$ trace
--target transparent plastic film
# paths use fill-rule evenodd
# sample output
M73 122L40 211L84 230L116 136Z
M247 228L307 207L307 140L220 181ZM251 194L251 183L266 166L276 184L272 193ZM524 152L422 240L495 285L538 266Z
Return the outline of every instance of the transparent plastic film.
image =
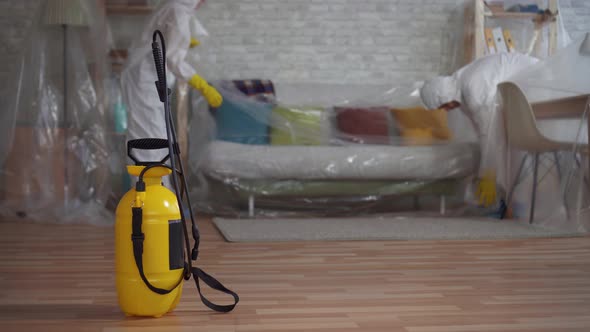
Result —
M590 224L588 209L590 205L588 194L588 104L590 93L590 79L586 73L590 66L590 53L586 50L590 39L588 34L572 43L554 55L523 71L501 86L499 105L505 123L507 156L506 165L508 195L509 217L513 219L552 228L576 231L588 231Z
M507 166L509 175L508 208L507 218L548 228L588 232L590 225L588 210L590 206L589 194L588 169L587 120L587 105L586 110L576 125L572 125L570 129L574 134L574 139L569 141L563 140L558 141L541 139L535 145L527 148L517 146L520 136L508 141L509 161ZM552 130L541 130L541 135L548 137Z
M564 20L569 18L566 12L562 12L560 0L520 0L499 2L472 0L466 0L461 6L462 10L453 15L454 19L462 22L462 27L455 30L460 35L446 37L462 45L451 51L450 68L454 71L483 56L502 53L518 53L541 59L545 59L571 43L571 39L564 25Z
M417 208L426 213L441 213L453 213L462 207L465 186L478 169L479 153L476 144L455 139L451 130L446 109L427 109L422 104L419 91L420 83L397 87L378 87L360 92L345 86L325 84L272 83L266 80L221 81L215 84L225 100L220 108L208 108L199 97L194 97L189 133L189 161L193 194L201 211L217 214L242 215L349 215L363 213L413 211Z
M208 34L196 17L196 10L199 0L173 0L169 1L161 1L141 26L141 31L135 36L128 52L128 57L121 74L121 89L123 100L127 108L127 118L128 126L126 134L127 139L156 138L166 138L165 120L160 100L153 83L157 78L155 70L152 49L153 34L155 30L161 31L166 41L166 56L167 80L169 87L173 92L171 100L174 115L179 117L177 121L180 132L185 132L187 122L186 117L187 113L183 108L187 108L186 96L189 89L202 89L207 86L204 80L208 76L195 65L200 62L199 55L201 49L207 46ZM162 151L138 151L138 157L143 160L156 160L163 158ZM180 141L181 146L186 150L186 142ZM165 177L164 181L167 185L169 179Z
M522 214L521 191L527 192L527 175L533 177L535 158L523 160L523 152L516 149L506 124L506 105L498 87L504 82L520 82L527 98L530 91L545 89L529 102L536 111L538 100L583 94L589 85L575 68L584 68L586 44L580 39L542 60L518 52L487 55L460 68L449 76L435 77L426 81L394 86L367 86L274 82L266 80L234 80L214 83L224 96L224 105L215 109L207 107L199 97L192 100L193 112L190 122L189 157L199 209L211 213L249 215L305 214L340 215L376 212L435 213L452 213L471 216L489 216L501 219L515 218L527 223L532 211L550 206L542 203ZM547 137L569 136L537 161L537 181L544 180L534 195L542 201L545 194L555 196L547 202L559 202L557 191L565 189L565 173L576 179L585 163L582 153L569 152L577 145L583 152L587 126L579 108L565 113L565 119L554 115L536 118L535 126ZM570 215L582 213L586 203L581 180L572 184L580 194L576 196L578 205L567 204L568 208L580 207ZM545 227L559 227L559 218L545 224L539 220L552 220L540 211L532 217ZM519 186L513 186L518 168L523 163L523 168ZM560 162L552 166L548 162L555 151ZM528 191L532 197L532 184Z
M22 54L12 77L14 89L8 100L3 101L2 124L2 140L5 144L0 154L2 165L2 176L0 212L6 217L21 217L31 220L47 222L74 222L111 223L107 202L111 196L109 158L112 150L110 140L109 74L110 70L107 60L106 29L104 18L95 3L87 1L76 2L67 8L59 1L44 1L39 7L27 38L23 43Z

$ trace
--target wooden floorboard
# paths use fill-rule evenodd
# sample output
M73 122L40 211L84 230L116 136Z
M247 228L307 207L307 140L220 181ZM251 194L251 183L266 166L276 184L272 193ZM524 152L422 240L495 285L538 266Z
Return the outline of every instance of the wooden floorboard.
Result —
M225 243L208 219L201 219L203 236L200 265L240 294L241 302L235 311L229 314L217 314L206 309L200 302L193 282L185 283L182 301L175 312L159 319L145 318L126 318L118 309L114 284L114 248L112 227L49 225L9 222L0 223L0 330L5 331L221 331L312 331L505 332L590 331L590 238L535 239L504 241L419 241L244 243ZM223 297L211 295L213 299L223 301Z

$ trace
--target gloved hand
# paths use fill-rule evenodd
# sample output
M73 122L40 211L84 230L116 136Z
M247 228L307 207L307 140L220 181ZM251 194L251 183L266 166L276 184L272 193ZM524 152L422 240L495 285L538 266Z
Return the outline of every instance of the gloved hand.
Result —
M196 38L191 37L190 40L190 42L189 47L192 48L197 46L201 44L200 43Z
M201 77L197 73L189 80L189 85L201 92L201 93L207 101L210 106L216 108L220 106L223 102L223 98L215 88L210 85Z
M495 172L491 171L486 171L482 177L479 181L477 191L477 195L479 199L479 204L485 206L483 207L488 207L492 205L496 202L496 179Z

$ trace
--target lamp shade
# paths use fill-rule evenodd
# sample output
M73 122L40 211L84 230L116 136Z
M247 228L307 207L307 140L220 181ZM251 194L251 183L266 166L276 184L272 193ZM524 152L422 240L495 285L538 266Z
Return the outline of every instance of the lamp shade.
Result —
M80 0L48 0L43 16L43 23L51 25L63 25L84 26L88 25L88 22L86 14Z

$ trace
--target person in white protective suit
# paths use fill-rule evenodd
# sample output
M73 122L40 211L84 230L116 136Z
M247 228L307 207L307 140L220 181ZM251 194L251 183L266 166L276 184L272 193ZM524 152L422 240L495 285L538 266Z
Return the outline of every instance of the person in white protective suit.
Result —
M496 183L500 184L505 191L507 184L507 175L504 171L506 154L501 118L497 116L497 84L508 80L522 70L540 61L533 57L518 53L499 53L480 58L460 69L451 76L437 77L425 82L420 92L421 98L426 107L430 109L436 109L453 101L460 103L460 109L469 119L476 133L482 157L480 165L477 195L481 204L485 206L490 206L496 202Z
M160 100L154 83L157 79L151 45L153 32L160 29L165 39L167 72L169 87L173 85L176 79L188 82L190 86L201 92L204 97L212 107L218 107L222 102L222 98L215 88L209 85L185 59L189 49L199 45L199 40L209 35L194 15L202 0L165 0L152 14L139 39L134 42L129 51L129 57L121 77L122 93L128 109L128 139L151 138L167 138L163 105ZM134 151L135 156L141 161L158 161L166 154L161 151Z

